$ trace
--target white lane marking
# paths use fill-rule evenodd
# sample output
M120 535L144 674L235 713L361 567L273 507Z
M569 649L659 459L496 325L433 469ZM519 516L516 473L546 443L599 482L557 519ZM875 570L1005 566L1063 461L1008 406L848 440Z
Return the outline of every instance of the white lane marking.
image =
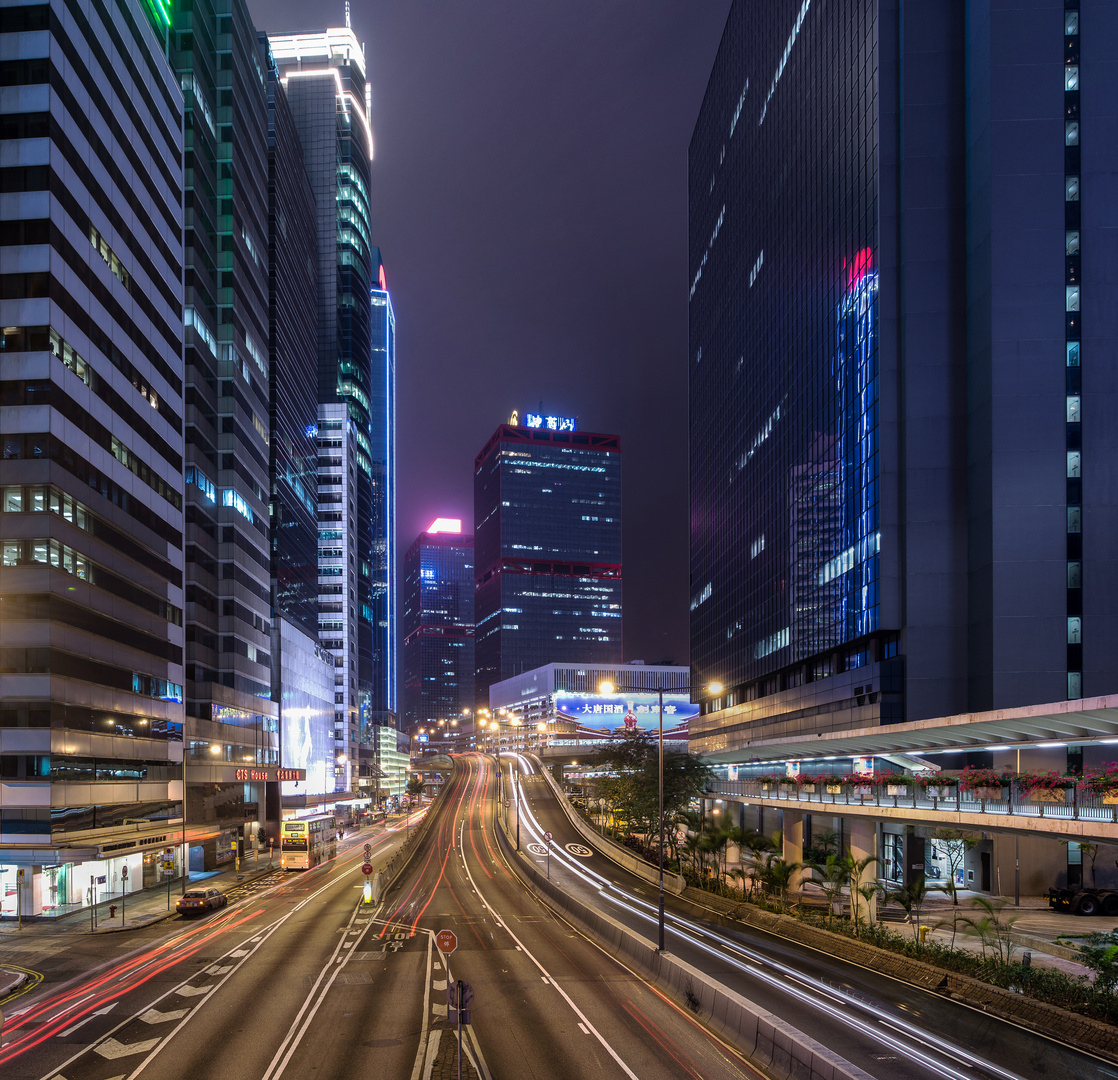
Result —
M198 997L210 993L213 988L212 986L200 987L189 986L187 985L176 988L175 993L184 997Z
M105 1015L112 1011L119 1002L114 1001L101 1009L93 1012L65 1030L58 1033L58 1037L65 1037L70 1035L84 1025L97 1017Z
M411 1080L419 1080L420 1076L424 1074L425 1058L424 1049L428 1042L427 1035L431 1010L431 997L433 966L434 940L434 933L430 931L425 931L428 935L428 946L426 962L424 999L422 1016L420 1037L417 1054L411 1074ZM434 1044L437 1050L437 1039Z
M180 1019L188 1013L188 1009L173 1010L168 1012L161 1012L155 1009L150 1009L139 1016L139 1020L150 1025L162 1023Z
M107 1059L112 1060L140 1053L146 1053L156 1046L160 1040L158 1038L132 1044L124 1044L112 1037L93 1047L94 1052Z
M589 1033L588 1029L586 1028L584 1024L580 1023L579 1022L578 1026L583 1033L588 1035Z
M576 1015L590 1030L601 1045L631 1080L638 1080L636 1074L632 1071L573 1001L563 988L552 982L558 992ZM538 959L529 951L506 924L501 924L515 943L546 978L548 973ZM483 896L478 892L480 901L495 919L500 923L500 919L496 912ZM478 888L467 865L465 869L472 885L476 892Z
M955 1080L967 1080L966 1075L882 1031L878 1025L882 1019L875 1015L873 1024L851 1014L849 1008L867 1011L865 1002L813 980L791 967L761 956L766 966L785 978L779 979L728 954L726 950L757 960L743 946L681 916L670 915L672 933L690 944L804 1003L819 1009L834 1019L887 1046L905 1057ZM655 906L603 877L564 857L561 849L556 852L563 867L599 890L599 896L651 924L656 922L657 915ZM1007 1080L1019 1080L1019 1076L914 1026L905 1032L917 1041L931 1040L941 1053L986 1070ZM525 803L527 831L541 841L543 831L529 805ZM903 1030L908 1026L903 1019L893 1017L892 1023ZM717 944L711 947L703 941L704 937ZM829 996L836 1004L826 1001Z
M338 954L343 943L339 942L332 957L324 966L292 1023L286 1036L263 1075L262 1080L271 1080L282 1075L343 967L353 953ZM371 920L354 942L345 944L358 944L372 925ZM356 919L359 907L350 916L350 924ZM317 998L312 1007L311 1003L316 994ZM298 1028L293 1026L300 1021Z
M215 965L205 969L205 974L212 976L221 976L233 970L234 965L227 965L225 966Z
M437 1055L442 1032L440 1028L431 1032L428 1042L425 1062L423 1070L423 1080L430 1080ZM421 1041L420 1048L422 1054L423 1043Z
M250 950L244 949L237 949L229 954L229 956L236 958L242 957L248 955Z

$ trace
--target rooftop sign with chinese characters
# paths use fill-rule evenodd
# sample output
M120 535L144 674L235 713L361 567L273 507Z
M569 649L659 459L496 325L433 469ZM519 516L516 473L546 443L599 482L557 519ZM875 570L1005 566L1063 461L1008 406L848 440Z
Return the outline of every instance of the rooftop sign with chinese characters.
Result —
M266 782L306 780L306 769L267 767L246 767L236 769L235 776L235 781Z
M659 707L657 694L628 694L624 693L588 695L558 693L555 699L555 708L560 715L589 727L608 729L627 727L653 728L659 725ZM677 726L699 715L699 706L688 699L686 695L664 696L664 728Z
M576 419L572 417L549 416L528 412L524 418L524 426L529 428L556 431L574 431L576 427Z

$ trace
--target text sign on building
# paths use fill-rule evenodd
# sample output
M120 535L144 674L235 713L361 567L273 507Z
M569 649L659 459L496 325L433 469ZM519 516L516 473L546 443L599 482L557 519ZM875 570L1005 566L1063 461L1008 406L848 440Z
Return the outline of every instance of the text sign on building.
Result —
M653 694L576 695L572 694L560 694L556 699L556 710L560 715L590 727L602 728L629 727L656 727L659 723L659 711L658 696ZM683 697L664 698L663 717L665 727L677 726L699 715L699 706Z
M261 782L306 780L306 769L284 768L273 768L238 768L235 773L235 780L240 781Z
M525 426L529 428L543 429L555 431L574 431L576 427L576 418L544 415L528 412L525 416Z

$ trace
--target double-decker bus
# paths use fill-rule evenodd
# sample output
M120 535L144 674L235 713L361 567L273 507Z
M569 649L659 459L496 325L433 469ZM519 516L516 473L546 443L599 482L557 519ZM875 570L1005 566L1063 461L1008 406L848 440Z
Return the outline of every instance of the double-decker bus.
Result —
M319 815L310 818L284 820L281 824L280 846L281 850L281 868L287 870L310 869L335 856L337 848L337 831L336 820L333 815Z

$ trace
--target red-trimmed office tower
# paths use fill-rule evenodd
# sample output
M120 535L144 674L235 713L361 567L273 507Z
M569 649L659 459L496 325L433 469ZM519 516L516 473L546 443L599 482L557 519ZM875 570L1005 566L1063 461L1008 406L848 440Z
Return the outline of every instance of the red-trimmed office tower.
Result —
M620 663L623 656L621 490L621 449L619 436L569 430L548 430L545 419L540 427L501 424L476 457L474 477L475 544L475 691L477 708L488 707L489 685L532 668L555 662ZM543 419L528 416L529 423Z

